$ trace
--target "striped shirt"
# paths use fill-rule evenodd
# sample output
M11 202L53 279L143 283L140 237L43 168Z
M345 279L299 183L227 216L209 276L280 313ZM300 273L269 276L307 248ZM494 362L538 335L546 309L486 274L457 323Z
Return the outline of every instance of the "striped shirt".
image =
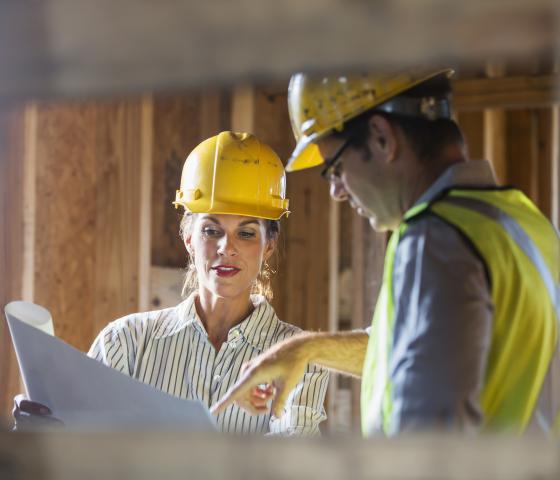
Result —
M217 352L210 342L205 329L196 312L193 293L186 300L175 307L161 310L128 315L111 323L100 332L89 351L89 356L123 373L179 398L197 400L209 407L224 395L239 377L241 366L276 343L300 332L299 328L279 320L273 308L262 296L251 296L255 309L246 319L229 331L227 339ZM328 382L328 371L309 364L302 380L288 397L283 416L278 419L269 413L253 416L233 404L216 417L218 428L223 432L243 434L319 435L319 422L327 419L323 405Z

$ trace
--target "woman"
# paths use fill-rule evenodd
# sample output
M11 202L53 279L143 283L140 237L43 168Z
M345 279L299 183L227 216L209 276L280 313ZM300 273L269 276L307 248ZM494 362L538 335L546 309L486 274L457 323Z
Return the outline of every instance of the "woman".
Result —
M208 407L217 401L239 377L242 364L257 356L272 345L299 332L298 328L280 321L270 305L270 272L267 262L276 250L280 218L288 213L288 201L285 197L285 176L283 167L275 152L252 135L223 132L198 145L185 161L181 183L174 204L186 208L181 224L181 235L189 255L189 265L184 292L190 292L186 300L174 308L129 315L110 324L98 335L89 352L90 356L126 374L180 398L199 400ZM250 405L241 405L255 415L248 414L237 405L233 405L217 416L217 424L222 431L234 433L264 433L288 435L317 435L319 423L326 418L323 405L328 379L327 371L310 365L300 384L290 395L284 413L278 419L270 414L268 402L273 386L265 386L253 392Z

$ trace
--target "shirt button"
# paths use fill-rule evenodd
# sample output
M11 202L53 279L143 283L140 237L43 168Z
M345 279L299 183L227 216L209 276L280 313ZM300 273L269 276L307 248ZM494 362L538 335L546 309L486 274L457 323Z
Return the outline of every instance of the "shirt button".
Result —
M214 383L219 383L221 380L221 376L219 375L215 375L213 379Z
M239 330L233 330L231 334L232 338L236 339L237 338L241 335L240 334Z

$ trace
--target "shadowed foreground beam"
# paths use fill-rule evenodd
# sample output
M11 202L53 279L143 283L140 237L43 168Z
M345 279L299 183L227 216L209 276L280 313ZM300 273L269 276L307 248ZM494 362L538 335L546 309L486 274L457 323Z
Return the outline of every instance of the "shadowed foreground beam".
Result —
M158 90L170 90L202 85L232 83L244 80L273 79L284 81L293 71L375 66L393 64L422 64L455 61L476 61L497 55L518 56L553 50L557 47L558 7L556 0L391 0L305 0L237 0L216 0L212 2L131 0L111 1L45 0L41 2L1 2L0 11L0 98L51 96L77 96Z

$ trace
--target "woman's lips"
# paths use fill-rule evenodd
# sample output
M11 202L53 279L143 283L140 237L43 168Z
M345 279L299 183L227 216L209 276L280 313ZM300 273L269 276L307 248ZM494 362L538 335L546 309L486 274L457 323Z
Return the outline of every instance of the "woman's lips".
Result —
M239 273L240 269L236 267L227 265L220 265L222 266L213 267L212 270L214 270L219 277L232 277Z

